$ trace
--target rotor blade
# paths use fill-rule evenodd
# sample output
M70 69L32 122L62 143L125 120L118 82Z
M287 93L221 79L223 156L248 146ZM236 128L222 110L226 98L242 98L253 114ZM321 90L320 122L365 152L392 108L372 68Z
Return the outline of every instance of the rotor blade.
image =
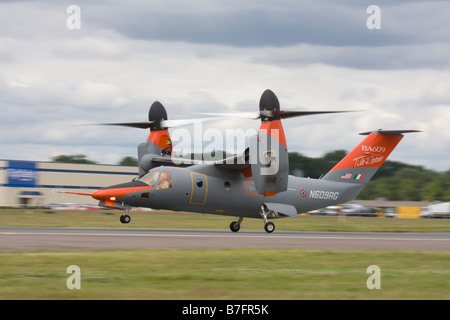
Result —
M171 128L181 126L189 125L206 121L211 121L221 119L217 117L215 118L197 118L189 119L169 120L162 120L161 122L161 126L164 127Z
M226 117L238 118L253 119L258 119L262 117L271 118L279 118L283 119L288 118L300 116L316 115L321 114L332 114L337 113L356 112L360 110L340 111L294 111L272 110L262 110L258 112L229 113L194 113L196 114L209 115L213 116Z
M161 120L160 126L166 128L171 128L181 126L189 125L205 121L210 121L220 119L216 117L217 118L199 118L191 119L169 120ZM146 129L150 128L156 121L150 122L141 122L119 123L107 123L89 124L86 125L96 126L98 125L101 126L120 126L137 128Z
M288 118L301 116L305 116L323 114L332 114L341 113L356 112L359 110L339 111L284 111L272 110L274 111L270 111L273 115L274 117L278 117L283 119Z
M225 113L193 113L197 114L207 115L215 117L203 118L182 119L176 120L161 120L160 126L166 128L171 128L181 126L189 125L205 121L209 121L218 120L224 118L233 118L256 119L263 117L270 118L278 118L282 119L303 116L323 114L329 114L353 112L358 112L362 110L336 111L294 111L272 110L262 110L257 112ZM152 121L150 122L141 122L119 123L110 123L88 124L86 125L123 126L144 129L150 128L156 121Z
M132 123L108 123L92 124L89 125L94 125L111 126L121 126L138 128L145 129L149 128L152 124L152 122L134 122Z
M227 113L200 113L197 112L193 113L188 113L190 114L205 115L218 117L220 117L215 119L224 118L235 118L254 119L259 119L260 117L260 113L258 112L247 112Z

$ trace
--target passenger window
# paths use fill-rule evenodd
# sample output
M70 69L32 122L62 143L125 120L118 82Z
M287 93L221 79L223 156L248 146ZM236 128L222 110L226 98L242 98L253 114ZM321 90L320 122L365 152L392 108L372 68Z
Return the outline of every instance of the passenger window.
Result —
M141 194L140 199L143 200L148 200L150 198L150 194L149 192L145 192Z
M165 189L170 188L172 187L171 174L170 172L161 172L161 174L158 185L156 189Z

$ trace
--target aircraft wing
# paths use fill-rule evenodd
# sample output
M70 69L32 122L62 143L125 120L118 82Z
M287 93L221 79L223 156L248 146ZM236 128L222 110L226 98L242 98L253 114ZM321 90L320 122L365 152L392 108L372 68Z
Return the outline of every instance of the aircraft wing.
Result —
M242 154L233 156L228 158L215 161L207 161L191 159L173 157L169 156L157 155L146 155L145 161L150 161L153 163L160 165L174 166L185 167L202 164L207 165L213 165L219 168L230 170L241 170L246 168L250 166L248 159L248 149Z
M249 148L248 148L241 154L240 154L220 160L216 161L214 161L214 166L215 166L222 169L231 170L241 170L250 167L249 158Z
M161 165L176 166L183 167L187 167L203 163L203 161L189 159L179 158L169 156L165 156L153 155L152 156L151 162Z

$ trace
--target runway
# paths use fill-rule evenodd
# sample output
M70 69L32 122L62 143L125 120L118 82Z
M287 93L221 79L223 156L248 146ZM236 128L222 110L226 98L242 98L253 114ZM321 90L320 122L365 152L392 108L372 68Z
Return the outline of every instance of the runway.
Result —
M294 248L328 250L406 250L429 251L450 251L450 233L393 233L359 232L317 232L279 231L269 234L263 231L250 231L242 230L237 233L225 230L126 228L34 228L0 227L0 251L16 251L46 249L59 250L86 250L148 248L154 249L161 248L188 249L209 248L265 248L269 249L284 248Z

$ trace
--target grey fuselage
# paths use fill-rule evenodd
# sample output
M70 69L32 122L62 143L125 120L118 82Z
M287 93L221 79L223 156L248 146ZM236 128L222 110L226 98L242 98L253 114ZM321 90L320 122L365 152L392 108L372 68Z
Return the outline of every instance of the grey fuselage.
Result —
M171 179L170 187L158 189L155 182L151 189L129 193L117 200L124 204L136 207L148 207L154 209L162 209L242 217L261 218L260 209L263 204L272 203L287 205L295 207L297 214L301 213L354 199L361 189L360 185L314 179L289 176L288 189L273 196L265 197L257 192L254 186L252 177L247 177L239 170L224 170L211 165L196 165L188 168L168 167L163 166L152 169L150 172L170 173ZM272 214L269 218L288 216L281 212ZM138 180L141 184L143 180Z

